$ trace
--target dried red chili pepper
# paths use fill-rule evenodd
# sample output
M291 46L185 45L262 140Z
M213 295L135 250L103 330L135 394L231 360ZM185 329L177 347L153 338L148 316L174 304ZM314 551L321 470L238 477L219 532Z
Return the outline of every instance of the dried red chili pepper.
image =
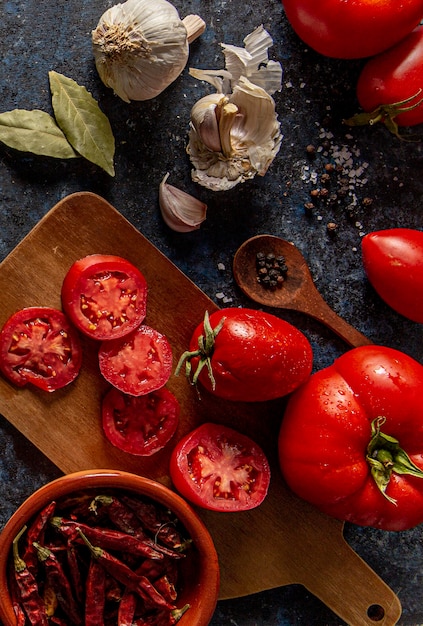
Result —
M10 575L8 578L8 585L11 597L13 609L15 614L16 620L16 626L24 626L26 622L26 616L21 604L19 596L19 591L17 587L17 583L16 579L14 575ZM13 572L8 572L9 574L13 574Z
M142 599L158 607L170 609L174 609L175 606L166 601L161 594L157 591L152 583L144 576L130 569L127 565L105 550L91 544L87 537L80 531L80 535L90 550L92 555L97 559L109 573L125 586L139 594Z
M106 579L106 571L96 558L92 557L89 565L86 584L85 613L85 626L104 626L104 614L106 598L106 589L105 585Z
M180 550L186 548L186 543L176 528L176 520L165 510L160 508L155 504L143 501L139 499L128 496L122 496L121 501L133 511L143 526L148 530L154 534L157 540L161 541L166 545L176 550Z
M19 540L28 527L24 526L15 538L12 544L15 578L19 592L20 601L30 623L34 626L48 626L48 620L45 611L44 603L39 593L38 585L36 580L31 572L27 567L25 561L19 556L18 545Z
M50 524L54 528L69 540L74 541L79 538L78 529L80 529L90 541L90 542L99 547L108 550L116 550L130 553L134 555L152 559L163 559L163 554L154 548L151 541L144 539L140 539L133 535L129 535L121 531L100 527L92 527L78 522L74 520L69 520L56 516L50 520Z
M73 590L60 562L57 558L53 551L46 547L34 542L34 546L37 551L38 557L44 566L47 580L56 593L58 601L62 609L66 614L71 622L72 626L81 626L83 622L81 614L73 594Z
M138 600L137 596L133 591L128 588L126 588L119 605L117 624L117 626L132 626Z
M53 588L49 585L45 583L43 590L42 596L45 608L46 615L50 618L50 617L54 616L56 610L58 606L58 601L57 596Z
M22 557L28 567L34 575L36 575L38 564L38 558L33 546L33 541L43 542L44 534L47 523L54 513L56 502L52 501L41 510L29 528L27 533L24 551Z
M84 587L82 579L80 564L78 560L77 550L75 546L69 541L66 546L67 562L70 580L74 591L76 601L80 603L82 602L84 593Z
M145 542L153 549L157 550L169 556L173 556L177 557L184 556L177 552L163 546L153 540L147 536L140 521L134 512L119 499L114 496L103 495L99 495L95 497L90 506L93 511L96 510L99 504L106 510L110 520L117 528L128 535L132 535Z
M168 612L164 611L158 611L150 614L142 616L133 621L132 626L172 626L177 623L185 612L190 608L190 604L186 604L180 609L174 609Z
M163 596L166 599L170 602L174 602L177 597L177 592L174 584L169 579L165 573L164 575L154 581L154 586Z

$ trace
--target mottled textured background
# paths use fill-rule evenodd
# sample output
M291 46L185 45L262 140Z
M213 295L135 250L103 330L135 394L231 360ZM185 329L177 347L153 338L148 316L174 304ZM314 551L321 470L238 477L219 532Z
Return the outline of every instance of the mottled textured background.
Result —
M284 67L283 88L275 97L284 136L280 152L267 174L227 192L213 193L191 183L189 161L185 152L190 107L212 88L190 77L187 71L155 101L125 104L101 84L93 62L90 33L111 0L3 0L0 24L0 112L17 108L51 110L48 70L56 70L88 88L110 120L116 140L116 175L114 179L81 159L66 162L37 158L0 147L0 259L5 257L58 200L75 191L88 190L102 195L128 219L219 305L252 305L237 289L231 273L232 256L244 240L258 233L272 233L294 242L304 253L319 291L336 312L375 342L398 348L422 362L422 327L399 316L379 299L364 277L359 244L364 233L387 227L422 228L421 201L423 188L421 143L399 142L382 127L348 130L341 121L356 111L355 83L363 61L338 61L319 56L304 45L291 30L278 0L202 0L180 0L173 2L182 16L198 12L208 24L205 34L191 46L189 65L201 68L223 68L220 42L242 45L243 38L262 23L275 40L270 56ZM346 525L346 540L398 595L403 605L402 626L423 624L422 528L400 533L389 533ZM291 586L219 604L211 626L248 626L339 625L343 622L302 587ZM29 493L61 473L1 417L0 484L1 488L0 527ZM170 172L169 182L193 194L208 204L208 218L199 231L183 235L170 231L163 223L158 207L158 185L166 172ZM309 214L304 209L327 161L343 162L352 189L342 203L320 204ZM299 327L310 338L315 354L315 370L330 364L347 347L320 324L299 314L280 312L276 313ZM316 159L310 162L305 149L311 143L317 148ZM334 236L326 232L329 221L338 224ZM363 198L373 199L366 207Z

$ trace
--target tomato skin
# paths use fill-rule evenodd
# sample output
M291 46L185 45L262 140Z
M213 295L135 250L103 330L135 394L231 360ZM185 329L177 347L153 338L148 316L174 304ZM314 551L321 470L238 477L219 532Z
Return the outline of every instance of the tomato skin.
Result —
M104 378L115 387L124 393L135 396L141 396L157 390L164 386L171 375L173 360L171 347L165 335L146 325L142 324L132 333L121 338L102 342L99 349L99 367Z
M423 5L421 0L407 0L400 2L392 0L281 0L287 17L296 34L309 46L321 54L330 57L344 59L365 58L382 52L399 42L418 25L423 15Z
M387 418L382 432L399 440L400 445L419 468L423 469L423 407L421 401L421 391L423 383L423 366L406 354L388 347L370 345L352 349L340 357L330 366L313 374L307 382L290 397L281 425L279 437L279 459L282 473L289 487L298 495L333 517L360 525L389 530L405 530L423 522L423 478L393 472L385 493L398 501L396 506L381 493L372 477L369 463L366 459L366 452L371 436L371 422L380 416Z
M290 324L273 315L260 311L244 308L227 308L216 311L210 315L210 323L214 329L224 317L223 326L216 338L211 358L211 364L215 381L214 390L206 367L201 372L199 380L206 389L217 396L228 400L250 402L271 400L288 394L301 384L311 373L313 356L310 343L300 331ZM190 344L190 350L194 351L198 346L198 337L204 333L204 326L202 322L194 331ZM192 366L193 372L198 365L198 359L192 358Z
M362 240L362 258L365 271L370 282L380 297L395 311L415 322L423 323L423 231L404 228L396 228L372 232L364 236Z
M205 423L189 433L178 442L172 453L170 461L170 474L172 482L181 495L194 504L203 508L216 511L234 512L252 509L260 505L266 496L270 482L270 468L266 457L260 447L248 437L228 427L211 423Z
M75 261L68 271L64 279L61 292L63 308L71 321L82 333L94 339L102 341L121 337L133 331L142 323L146 314L147 292L147 283L145 277L130 261L114 255L98 254L92 254Z
M395 46L367 61L360 74L357 84L357 97L360 105L367 113L375 110L381 105L389 105L401 102L409 98L413 98L405 107L418 103L423 96L423 27L419 26ZM423 102L411 110L401 113L394 117L397 126L412 126L423 123Z
M166 445L174 435L178 425L180 408L177 398L167 389L163 388L140 397L130 396L121 392L117 389L112 387L103 398L102 405L102 427L107 438L113 445L127 453L140 456L149 456L156 453Z
M78 334L61 311L50 307L28 307L20 310L11 315L2 328L0 335L0 370L6 378L19 387L24 387L29 383L45 391L52 392L69 384L78 376L82 363L82 350Z

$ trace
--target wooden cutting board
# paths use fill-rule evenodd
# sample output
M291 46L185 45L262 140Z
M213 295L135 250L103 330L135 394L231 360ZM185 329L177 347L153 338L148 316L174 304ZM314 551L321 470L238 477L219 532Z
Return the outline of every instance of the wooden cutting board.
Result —
M304 585L346 622L355 626L376 624L367 611L374 605L381 607L384 617L376 623L385 626L396 624L401 613L400 601L393 592L344 541L342 523L323 515L291 494L283 484L277 465L277 433L283 410L283 400L253 405L226 402L205 393L200 397L182 376L172 376L168 386L178 398L182 407L178 438L202 422L211 421L227 424L254 438L266 450L272 469L272 481L269 494L263 505L252 511L234 514L199 511L214 538L221 565L221 599L243 596L279 586L297 583ZM63 278L74 260L93 253L111 253L123 256L138 266L146 277L149 287L146 323L167 335L173 347L175 364L188 345L192 331L203 318L205 310L212 312L217 306L105 200L93 193L81 192L64 198L45 216L0 265L0 326L14 312L22 307L43 305L61 308L60 291ZM103 436L100 424L100 402L107 385L99 374L95 342L83 338L84 360L82 370L77 380L66 388L50 394L34 389L17 389L0 377L0 411L8 420L65 473L91 468L120 469L148 476L170 486L168 463L172 443L151 458L142 459L117 451Z

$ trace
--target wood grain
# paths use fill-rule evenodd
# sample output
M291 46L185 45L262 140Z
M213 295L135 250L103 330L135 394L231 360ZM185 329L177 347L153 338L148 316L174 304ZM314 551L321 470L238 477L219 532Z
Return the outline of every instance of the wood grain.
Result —
M375 604L383 608L385 617L376 623L386 626L394 625L402 612L396 595L344 541L342 523L322 515L306 503L293 496L284 486L277 465L276 439L284 404L282 400L260 404L229 403L204 393L200 397L184 378L172 376L168 385L182 405L180 425L175 437L179 437L204 421L225 423L251 436L265 449L272 467L272 481L269 494L263 505L252 511L236 514L221 514L199 510L214 539L221 564L221 598L237 597L288 584L302 583L346 622L355 626L375 624L367 615L368 607ZM80 192L64 198L49 212L0 265L0 325L14 312L25 306L42 305L60 307L60 290L63 277L74 260L90 253L112 253L125 257L138 266L145 276L149 286L146 323L167 335L172 345L175 363L187 346L193 330L203 318L205 310L214 311L217 306L166 258L115 209L102 198L92 193ZM169 486L168 463L172 443L152 458L141 459L122 453L109 444L102 433L99 419L101 398L107 387L98 370L96 343L83 338L84 360L82 370L77 380L65 389L49 394L31 388L17 389L0 377L0 412L65 473L86 469L123 469L155 479Z

